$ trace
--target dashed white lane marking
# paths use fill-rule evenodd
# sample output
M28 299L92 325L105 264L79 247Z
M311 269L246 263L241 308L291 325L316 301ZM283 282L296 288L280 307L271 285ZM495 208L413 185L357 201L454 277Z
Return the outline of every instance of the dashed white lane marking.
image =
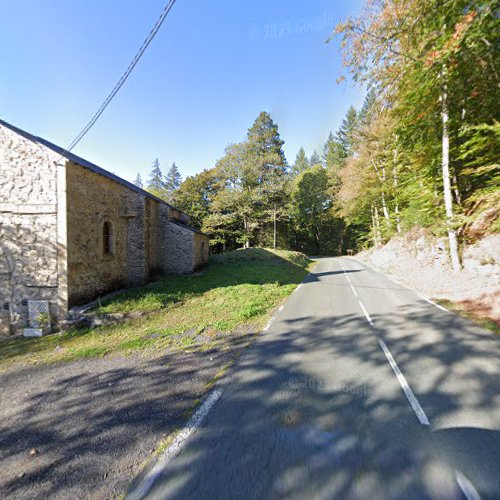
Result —
M463 475L460 471L455 471L456 480L462 492L467 500L481 500L480 496L476 489L469 479Z
M370 326L374 327L375 325L373 321L368 312L363 304L359 299L358 302Z
M402 373L384 341L379 338L378 341L396 376L396 377L417 417L422 425L430 426L430 423L424 411ZM358 297L358 302L370 326L374 327L375 325L370 315L362 302ZM342 268L347 279L350 282L349 278L341 261Z
M422 294L418 293L417 295L422 299L433 305L439 309L446 312L450 312L446 308L438 304L437 304Z
M162 453L154 466L144 477L134 489L126 496L126 500L137 500L143 498L149 491L164 469L173 458L179 454L186 442L200 427L211 409L222 395L222 390L216 388L211 394L191 417L185 426L166 450Z
M351 289L353 293L357 298L358 296L358 294L351 282L350 278L346 271L342 261L340 261L343 271L344 274Z
M407 382L404 376L400 370L397 364L384 341L378 338L378 341L392 368L408 400L419 420L422 425L430 426L429 420L424 411Z
M396 376L410 404L421 424L426 426L430 426L430 422L426 414L402 373L384 341L380 339L377 339ZM460 489L467 500L481 500L481 497L472 483L468 478L463 475L460 471L455 470L455 478ZM443 311L450 312L446 308L435 303L420 293L416 293L419 297ZM363 304L358 297L358 302L364 313L366 318L371 326L375 326L369 314ZM355 296L359 297L351 282L342 262L340 261L345 276ZM391 281L397 285L402 286L397 280L386 277Z

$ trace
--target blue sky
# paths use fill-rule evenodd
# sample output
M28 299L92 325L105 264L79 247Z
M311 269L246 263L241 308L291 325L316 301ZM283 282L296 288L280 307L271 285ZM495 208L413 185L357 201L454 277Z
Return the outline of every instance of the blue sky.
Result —
M337 86L336 79L343 73L337 41L324 44L337 21L360 11L362 0L253 0L244 2L240 0L177 0L173 9L145 54L124 86L95 126L73 152L132 181L139 170L145 179L156 156L165 170L175 160L184 177L213 166L228 143L241 141L261 110L269 111L279 127L288 161L292 163L300 146L304 146L308 155L323 144L329 131L337 129L349 105L361 106L364 92L349 81ZM121 75L163 9L165 0L3 0L0 7L0 118L62 146L67 146L94 113Z

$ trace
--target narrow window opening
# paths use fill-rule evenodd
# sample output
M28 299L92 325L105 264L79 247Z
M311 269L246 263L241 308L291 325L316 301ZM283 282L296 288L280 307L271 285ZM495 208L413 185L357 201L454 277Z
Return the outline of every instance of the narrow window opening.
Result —
M114 241L113 226L109 221L105 221L103 225L103 251L104 255L114 255Z

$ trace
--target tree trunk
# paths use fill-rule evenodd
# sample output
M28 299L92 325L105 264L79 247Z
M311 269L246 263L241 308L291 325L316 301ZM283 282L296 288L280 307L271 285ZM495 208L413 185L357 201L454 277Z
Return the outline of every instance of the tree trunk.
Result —
M401 235L401 229L399 212L398 195L398 188L397 165L397 156L398 154L397 149L394 149L393 166L393 172L392 170L393 178L395 206L394 210L395 214L396 222L396 227L398 235Z
M462 200L459 187L458 184L458 180L456 167L454 166L452 170L455 199L457 205L462 206Z
M381 196L382 200L382 204L384 216L388 224L389 226L390 224L390 220L389 213L385 198L385 192L384 188L386 181L386 173L385 164L382 164L381 168L382 172L382 191Z
M382 242L382 237L380 225L380 221L379 212L377 207L375 207L374 211L377 234L378 246L381 246Z
M389 213L386 202L385 198L385 194L383 190L381 193L381 196L382 206L384 217L389 225L390 223L390 218Z
M274 233L273 248L276 249L277 235L277 229L276 214L277 208L275 202L274 207L273 219L274 225Z
M374 161L372 159L372 164L379 180L381 185L381 201L384 217L390 226L390 218L388 209L385 198L385 192L384 188L386 180L386 172L384 163L381 166L381 172Z
M244 229L244 231L246 239L244 244L244 248L249 248L249 246L248 221L246 217L243 217Z
M378 218L378 211L376 207L372 206L372 220L373 234L374 246L377 247L380 245L380 228Z
M338 254L339 256L342 255L343 239L343 222L344 221L340 220L340 233L338 250Z
M451 262L454 271L460 271L460 265L458 253L458 244L456 232L453 226L453 207L451 186L450 179L449 154L449 138L448 121L449 117L447 96L447 85L445 81L443 86L441 98L442 110L442 171L443 189L446 218L446 222L448 234Z
M320 235L320 232L318 226L315 226L315 236L317 243L318 249L318 253L321 253Z

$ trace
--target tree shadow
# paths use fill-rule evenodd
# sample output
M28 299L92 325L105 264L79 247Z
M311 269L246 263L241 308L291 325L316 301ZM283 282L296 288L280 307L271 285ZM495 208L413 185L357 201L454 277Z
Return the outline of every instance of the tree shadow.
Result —
M500 490L497 472L500 468L499 432L495 429L500 423L498 374L499 368L498 343L471 324L450 314L446 320L428 314L427 306L402 312L410 321L377 319L377 331L371 330L364 319L354 315L316 319L305 317L283 320L276 330L260 338L240 359L236 368L222 385L223 395L209 415L203 429L188 444L184 451L169 464L156 482L147 498L357 498L463 498L456 479L456 470L468 477L484 498L497 498ZM385 340L433 424L431 429L420 425L378 343L378 337ZM483 414L484 429L470 430L464 424L475 419ZM432 343L422 340L422 331L427 331ZM475 396L471 399L468 388L473 386Z
M322 278L329 276L341 275L346 274L356 273L364 271L364 269L360 269L348 270L346 268L345 272L344 270L338 271L333 271L318 273L313 273L307 276L305 280L304 279L304 283L310 283L318 281L322 281Z
M146 359L140 356L92 360L42 367L26 367L1 374L2 390L1 398L0 455L2 466L0 473L0 495L4 498L16 497L65 498L72 496L110 498L123 494L132 478L140 469L158 443L159 436L166 436L183 423L187 413L206 390L206 386L222 367L243 349L249 338L244 336L228 338L225 344L200 353L179 352Z
M499 492L496 471L500 470L500 449L497 445L500 421L498 341L468 321L452 314L436 312L423 302L399 307L400 315L372 315L377 329L371 329L362 315L338 312L320 317L304 315L291 304L270 330L242 354L233 370L219 383L224 393L209 414L203 428L161 474L150 494L150 498L368 498L462 498L454 475L457 469L469 478L485 498L496 498ZM3 496L26 496L35 490L39 496L57 497L122 495L139 464L128 457L146 458L159 433L168 433L184 422L183 413L203 391L204 385L215 373L209 358L224 359L224 352L217 350L205 356L178 354L116 367L111 358L109 368L92 371L91 365L72 375L70 365L56 367L58 373L24 371L2 375L3 407L8 409L2 421ZM377 341L383 338L432 423L431 430L420 425ZM39 375L45 385L23 395L21 404L12 404L19 396L20 380ZM34 463L24 476L18 478L13 470L30 459ZM25 458L30 447L41 448L40 456ZM473 424L482 429L469 430Z

